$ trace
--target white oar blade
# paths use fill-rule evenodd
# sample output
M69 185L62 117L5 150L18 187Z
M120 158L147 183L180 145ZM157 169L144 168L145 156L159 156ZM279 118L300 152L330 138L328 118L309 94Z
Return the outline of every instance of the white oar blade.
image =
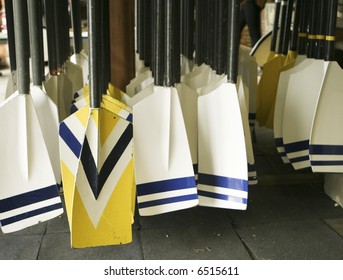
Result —
M15 70L13 71L11 71L7 82L6 89L5 91L0 93L0 103L7 99L7 98L15 92L16 92L17 88L17 71Z
M198 201L192 162L182 113L176 89L163 87L155 87L155 92L138 103L133 108L133 114L135 166L137 189L138 203L139 215L146 216L160 214L196 206Z
M84 51L82 51L82 52L78 54L74 54L70 57L70 61L75 64L81 67L82 70L83 80L84 85L89 84L89 66L87 53L86 55Z
M59 120L60 122L70 115L70 106L72 102L73 94L73 88L72 83L68 77L62 73L56 76L50 76L44 84L45 91L48 95L54 102L57 106L59 114Z
M58 110L56 105L40 87L31 85L30 92L37 114L41 129L49 155L54 172L57 184L61 184L60 156L59 154L58 135L59 123L58 114Z
M135 78L130 81L129 85L126 86L126 94L130 97L132 97L154 82L154 78L152 76L152 71L147 68L145 68L145 70Z
M242 121L244 132L245 143L247 156L248 170L248 181L249 185L253 185L257 184L257 173L255 165L255 161L253 148L250 129L249 121L248 116L248 111L247 106L246 97L249 93L249 89L244 85L240 76L238 76L237 86L237 90L239 102Z
M309 154L309 141L311 129L316 107L325 73L325 66L324 61L320 60L306 59L296 67L295 71L290 78L286 96L283 120L283 140L286 153L294 169L300 169L310 167Z
M320 94L313 123L310 141L310 153L311 167L314 172L339 173L343 173L343 134L342 130L343 114L342 106L343 102L342 87L343 89L342 68L335 62L330 62L328 67Z
M286 96L289 83L290 76L295 72L294 67L300 63L305 59L305 56L299 55L296 59L293 67L284 71L281 71L279 79L275 104L273 129L274 137L278 153L279 153L284 163L290 163L290 162L285 151L283 140L283 120L285 104Z
M191 156L196 180L197 179L198 161L198 119L197 121L198 115L198 93L183 83L175 85L177 89L184 120Z
M78 91L83 88L84 84L85 86L82 68L80 66L69 61L67 61L64 66L66 75L70 80L72 83L72 92L74 93Z
M236 88L234 84L223 83L213 91L198 98L198 122L199 168L198 183L199 205L214 207L245 210L247 206L248 184L247 156L246 154L244 134Z
M2 132L6 134L6 137L1 137L0 142L1 151L0 158L2 168L0 170L1 185L0 192L0 219L3 233L14 232L53 218L63 213L63 209L51 163L34 105L30 95L21 95L15 92L0 108L0 128Z

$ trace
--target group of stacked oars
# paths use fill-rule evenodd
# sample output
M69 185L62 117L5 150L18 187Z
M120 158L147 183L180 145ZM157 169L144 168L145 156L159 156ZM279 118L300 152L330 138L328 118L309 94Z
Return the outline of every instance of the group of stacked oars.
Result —
M343 73L341 68L334 59L335 38L338 0L301 0L289 1L276 1L276 13L274 27L279 24L278 15L281 14L279 28L274 28L272 42L278 38L279 50L272 54L263 66L263 72L258 86L257 119L260 125L273 129L277 148L284 162L291 163L296 170L310 167L313 172L336 173L342 173L343 169L342 153L343 137L340 127L343 117L340 107L343 101L340 93ZM294 16L291 43L288 42L292 12ZM278 9L282 9L279 14ZM279 36L275 36L278 31Z
M69 58L68 0L53 0L35 1L13 0L14 24L11 31L11 1L6 1L6 10L10 51L15 49L16 55L10 57L13 76L9 81L13 93L6 95L0 106L1 121L0 126L4 134L0 141L1 180L0 197L0 214L1 228L4 233L16 231L53 218L64 212L57 187L62 186L71 237L71 246L75 248L121 244L132 242L132 225L136 208L141 216L156 215L197 206L245 210L247 206L248 185L257 183L248 117L251 96L257 85L257 64L245 54L239 55L239 0L217 0L213 3L207 0L137 0L137 52L142 68L137 67L137 75L123 91L110 84L110 63L109 0L87 0L89 53L82 51L82 44L79 0L71 0L72 21L75 53ZM49 71L47 76L44 72L42 17L45 13ZM30 85L30 58L31 57L33 85Z
M62 183L60 163L59 142L59 124L67 115L73 95L73 91L77 91L84 86L87 81L83 76L83 70L77 63L84 64L83 60L87 61L87 56L80 49L80 43L73 56L69 57L70 50L68 0L59 1L53 0L38 1L34 0L23 1L19 0L13 1L9 0L5 2L7 30L11 72L6 89L1 95L0 114L2 118L0 128L2 132L0 157L1 167L0 175L1 179L0 198L0 222L2 232L7 233L23 229L58 216L64 212L58 188ZM81 25L80 17L75 16L79 13L79 0L72 1L73 18L72 22L74 27ZM45 74L44 41L45 32L47 37L49 58L49 74ZM46 20L46 32L43 28L43 14ZM81 42L80 36L73 41ZM72 58L76 63L71 63Z
M191 207L195 205L233 209L246 209L247 203L248 184L257 183L248 117L249 105L242 78L238 76L239 64L239 1L182 1L181 6L179 1L155 1L138 1L137 12L138 31L137 36L137 55L141 61L137 76L127 88L127 92L135 92L133 98L142 100L133 106L134 143L138 204L139 214L150 215ZM250 71L244 71L257 85L257 66L255 62L255 79ZM242 59L241 70L246 70L244 65L251 63L251 59ZM181 24L181 35L176 36ZM136 91L132 90L132 85L136 85Z

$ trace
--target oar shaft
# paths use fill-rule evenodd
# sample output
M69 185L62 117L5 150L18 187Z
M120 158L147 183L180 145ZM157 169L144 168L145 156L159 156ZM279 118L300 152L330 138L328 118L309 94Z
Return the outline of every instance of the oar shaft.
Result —
M100 61L99 52L98 48L99 48L101 32L99 32L101 26L100 15L101 9L99 0L88 0L88 17L89 55L89 63L90 83L89 87L90 107L93 108L100 108L101 96L99 95L101 88L101 78L100 78L97 66Z
M15 40L14 28L14 24L13 5L13 0L5 0L6 23L7 27L7 37L9 53L10 63L10 67L11 71L17 70L15 69L17 68L16 61Z
M325 38L326 42L325 51L325 55L324 59L327 61L333 61L334 57L335 41L336 28L337 14L338 4L338 0L329 0L329 8L328 6L329 12L327 22L327 30Z
M43 41L43 35L42 30L43 26L42 21L42 2L35 0L28 0L29 22L30 45L32 66L32 80L34 85L41 86L44 78L44 62Z
M238 67L238 63L239 41L239 17L240 5L239 0L232 0L229 2L228 23L228 51L227 70L228 74L227 75L227 79L229 83L237 83Z
M13 0L14 15L15 37L15 43L17 63L18 83L18 90L20 94L29 94L30 90L30 73L29 58L30 54L28 46L29 44L28 19L28 12L27 1L19 0Z
M164 66L164 85L168 87L172 86L179 81L180 77L180 34L179 30L180 14L180 1L170 0L165 0L165 14L164 49L164 57L165 61Z
M277 37L279 26L279 22L281 6L281 0L275 0L275 11L273 27L272 32L272 38L270 46L270 51L272 52L276 51Z
M73 37L74 51L77 55L78 54L82 51L83 46L82 37L81 21L80 8L80 0L71 0L71 14L73 33Z
M48 56L48 61L50 73L52 75L56 75L57 73L57 58L56 60L57 47L55 34L54 9L54 0L45 0L45 6L46 28L47 34Z
M165 0L154 0L153 3L153 35L152 33L153 39L153 48L154 52L153 59L153 73L155 85L162 86L164 78L164 39L163 37L164 33L164 20L163 16L164 14L164 8Z
M293 29L291 35L290 41L290 45L289 49L292 51L296 51L297 50L297 46L299 31L300 13L303 1L304 0L295 0L296 4L295 6L294 17Z

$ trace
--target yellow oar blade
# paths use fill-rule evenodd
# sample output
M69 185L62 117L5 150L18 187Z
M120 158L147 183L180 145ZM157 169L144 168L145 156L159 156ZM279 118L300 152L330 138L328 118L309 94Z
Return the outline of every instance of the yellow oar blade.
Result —
M272 124L268 123L268 118L274 119L269 115L271 114L273 115L275 103L277 87L279 78L280 72L284 64L285 56L279 55L274 58L265 64L262 75L260 81L258 85L257 95L256 114L256 118L260 126L266 126L272 129Z

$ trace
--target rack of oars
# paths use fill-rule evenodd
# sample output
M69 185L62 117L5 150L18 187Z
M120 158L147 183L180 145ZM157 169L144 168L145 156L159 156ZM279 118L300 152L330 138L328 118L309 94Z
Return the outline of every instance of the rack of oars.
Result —
M87 0L88 53L83 49L81 27L80 0L15 0L5 1L11 73L6 91L1 95L0 116L0 129L3 134L0 141L0 220L2 233L14 232L54 218L66 212L70 228L71 246L77 248L131 243L135 212L144 217L201 206L228 209L246 210L248 200L248 186L257 183L249 121L248 117L256 94L257 84L257 65L253 57L239 49L239 15L240 5L238 0L137 0L136 5L136 43L137 72L124 92L111 83L110 47L110 29L109 0ZM48 73L45 72L43 52L45 46L48 50ZM70 28L73 34L72 49L70 45ZM46 24L43 29L43 18Z

